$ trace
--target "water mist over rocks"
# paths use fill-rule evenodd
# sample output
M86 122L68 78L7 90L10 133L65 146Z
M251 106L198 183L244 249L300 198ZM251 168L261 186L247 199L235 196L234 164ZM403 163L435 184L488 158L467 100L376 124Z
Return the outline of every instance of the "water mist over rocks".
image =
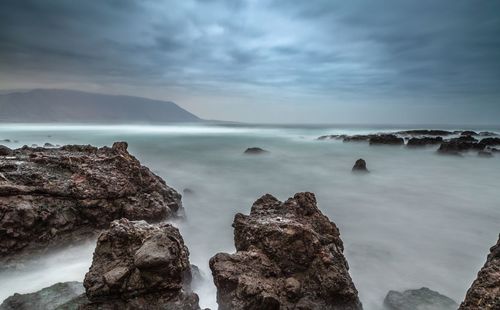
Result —
M103 126L0 125L0 139L19 140L3 144L13 149L32 143L111 145L115 141L128 141L130 152L175 189L191 188L195 195L184 195L183 202L186 212L186 221L171 220L179 229L190 252L190 263L198 265L205 276L202 282L193 282L193 288L200 298L200 306L217 310L216 291L208 264L209 258L219 252L234 253L232 221L235 213L248 213L248 206L265 193L272 193L280 200L285 199L293 192L314 191L322 213L335 221L341 232L350 274L357 289L364 309L381 309L386 292L428 287L460 302L482 265L491 245L497 240L500 219L498 181L500 158L497 154L488 159L477 157L475 153L464 153L462 157L437 156L436 147L410 148L399 146L371 146L367 143L344 143L340 140L316 141L317 136L332 134L348 136L400 131L406 128L352 128L287 126ZM74 256L67 258L72 252L50 253L36 259L44 265L27 262L26 269L0 273L0 279L10 286L0 286L0 300L16 292L23 293L32 292L61 281L82 281L92 262L93 246L73 247ZM350 169L357 158L366 159L371 173L364 175L353 174ZM244 156L242 152L253 145L272 151L267 156ZM476 131L500 132L498 128L470 128Z

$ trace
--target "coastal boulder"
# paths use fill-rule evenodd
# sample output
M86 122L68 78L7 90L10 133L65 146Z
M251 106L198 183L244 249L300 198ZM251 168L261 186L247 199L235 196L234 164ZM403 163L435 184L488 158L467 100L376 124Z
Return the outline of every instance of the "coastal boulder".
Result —
M51 246L57 246L72 243L95 234L108 227L111 221L121 218L154 222L175 216L181 208L181 195L167 185L161 178L154 174L127 151L127 143L118 141L111 148L107 147L97 148L92 146L68 145L57 149L51 148L35 148L25 147L14 150L11 157L0 157L0 262L6 262L14 254L28 254L39 251L45 251Z
M422 287L423 288L412 290L407 290L403 292L391 291L387 294L384 300L384 306L389 310L457 310L458 305L455 301L428 288Z
M233 254L219 253L210 259L210 265L217 290L217 300L220 310L241 309L337 309L349 310L361 309L357 291L348 272L348 265L343 253L343 244L337 227L317 208L315 194L305 192L296 194L285 202L281 202L271 195L267 194L258 199L252 206L250 215L236 214L233 223L235 245L237 252Z
M378 135L374 136L369 139L369 144L372 145L399 145L404 144L404 139L392 134L381 134L383 135Z
M474 310L478 309L485 310L489 310L500 309L500 236L495 246L491 247L490 252L484 265L477 275L477 277L467 292L465 299L460 305L459 310Z
M85 277L84 285L89 302L82 308L92 309L199 309L197 295L190 291L191 272L189 261L189 252L178 229L169 224L150 225L144 221L130 221L126 219L112 221L110 228L102 233L98 239L91 267Z
M362 159L358 159L355 163L352 169L353 172L368 172L367 166L366 165L366 161Z
M251 148L247 148L244 152L244 154L251 155L256 155L269 153L269 151L263 149L258 147L249 147Z

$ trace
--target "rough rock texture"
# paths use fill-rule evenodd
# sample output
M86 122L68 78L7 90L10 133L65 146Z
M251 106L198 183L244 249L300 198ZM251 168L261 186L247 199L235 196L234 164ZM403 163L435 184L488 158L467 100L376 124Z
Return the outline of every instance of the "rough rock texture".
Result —
M357 291L349 275L347 262L343 255L343 245L337 227L317 208L314 193L299 193L283 203L267 193L252 205L250 215L236 214L233 224L235 245L237 252L234 254L220 253L211 258L210 265L217 288L217 301L221 310L234 309L361 309Z
M12 155L13 151L9 148L7 146L1 145L0 146L0 156L8 156Z
M392 134L381 134L383 135L378 135L374 136L369 139L369 144L372 145L380 144L389 145L399 145L404 144L404 139Z
M457 303L448 297L440 294L425 287L413 290L407 290L403 292L391 291L387 294L384 300L384 306L389 310L456 310L458 306Z
M447 136L452 134L454 133L449 131L443 130L433 130L420 129L416 130L409 130L396 132L395 134L405 135L416 136Z
M480 132L479 131L479 136L498 136L498 134L494 132L484 131Z
M463 136L469 136L478 135L478 133L474 131L462 131L461 134Z
M258 147L250 147L252 148L247 148L244 152L244 154L252 155L265 154L270 152L268 151Z
M89 302L83 309L99 309L108 307L118 309L199 309L198 302L198 296L190 291L191 273L188 257L189 253L177 228L167 224L151 225L143 221L129 221L125 218L111 223L111 227L100 235L95 250L91 267L85 277L84 284Z
M496 137L489 137L487 138L481 139L479 143L485 146L493 146L500 145L500 138Z
M442 143L441 144L438 150L439 153L443 154L460 155L460 153L472 150L481 150L485 148L485 144L478 143L478 140L470 136L463 136L451 139Z
M59 306L80 295L85 291L81 282L65 282L63 283L57 283L51 286L36 292L27 294L15 294L7 298L0 306L0 310L50 310L57 309Z
M367 166L366 165L366 161L362 159L358 159L355 163L352 169L353 172L368 172Z
M14 150L12 156L4 157L0 156L0 262L13 254L21 252L25 253L44 249L49 245L58 245L72 242L97 230L108 227L112 220L124 217L133 220L157 221L174 216L181 207L181 196L147 168L141 165L138 160L129 154L126 142L116 142L112 148L106 147L99 148L88 146L69 145L57 149L33 148L25 147Z
M443 138L441 137L424 137L420 138L412 137L412 138L408 140L407 145L409 147L419 147L423 146L439 144L443 142Z
M352 136L346 136L343 138L343 142L363 142L367 141L371 138L375 136L376 135L354 135Z
M472 284L472 285L467 292L465 299L460 306L459 310L471 310L476 309L487 310L500 309L500 234L499 239L496 244L491 248L485 264L479 272L476 279Z

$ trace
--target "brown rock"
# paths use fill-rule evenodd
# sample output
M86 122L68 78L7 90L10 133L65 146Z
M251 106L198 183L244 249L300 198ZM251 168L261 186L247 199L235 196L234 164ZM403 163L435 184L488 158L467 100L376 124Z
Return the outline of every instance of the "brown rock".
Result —
M252 205L250 215L236 214L233 224L236 254L220 253L211 258L210 265L217 288L217 300L221 310L234 309L361 309L361 304L358 298L357 291L349 275L347 262L343 255L343 246L338 229L317 207L314 193L299 193L283 203L267 193Z

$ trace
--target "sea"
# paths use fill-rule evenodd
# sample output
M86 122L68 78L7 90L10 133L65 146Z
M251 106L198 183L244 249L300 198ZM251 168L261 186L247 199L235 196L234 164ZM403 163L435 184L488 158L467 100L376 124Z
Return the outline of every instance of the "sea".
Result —
M140 125L9 124L0 124L0 143L12 148L35 144L41 146L46 142L56 145L72 144L111 145L116 141L128 141L129 152L179 192L189 188L193 193L182 195L185 219L172 222L179 228L190 251L190 261L200 268L203 279L193 284L200 298L200 306L217 310L216 291L208 264L209 259L218 252L234 253L232 220L237 212L249 214L251 203L268 192L283 201L303 190L315 193L320 210L339 227L351 276L365 309L382 309L384 297L391 290L400 291L427 287L451 298L460 303L485 260L491 246L495 244L500 232L500 152L491 158L480 157L473 153L457 156L438 155L435 147L412 149L402 146L371 146L367 143L345 143L340 140L317 140L318 136L330 134L362 134L403 130L409 126L264 125L234 124ZM0 272L0 302L12 294L33 292L61 281L82 281L91 264L95 240L38 257L16 269ZM500 132L500 128L434 126L410 127L454 130L467 129ZM358 158L365 159L370 174L353 174L350 169ZM259 147L269 151L266 155L251 156L242 154L249 147Z

